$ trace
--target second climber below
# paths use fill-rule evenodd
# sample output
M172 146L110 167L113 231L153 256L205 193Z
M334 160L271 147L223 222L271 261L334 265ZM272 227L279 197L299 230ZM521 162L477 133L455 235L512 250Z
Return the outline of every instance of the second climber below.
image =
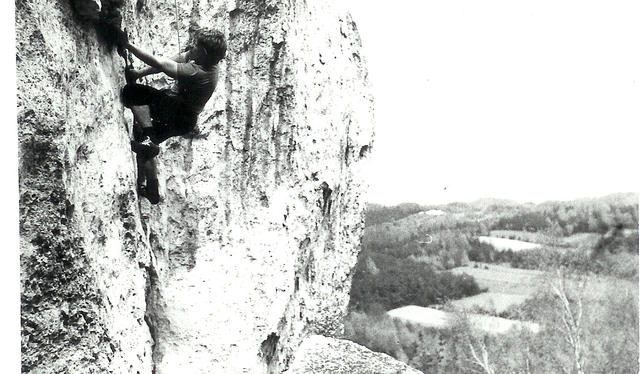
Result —
M121 37L120 46L128 50L149 66L140 70L132 69L127 70L127 82L133 82L142 77L153 74L163 73L175 80L173 87L159 90L150 86L133 83L129 83L122 89L121 96L124 105L132 110L134 117L134 138L131 142L131 149L137 154L138 172L138 192L153 204L157 204L160 200L155 157L159 151L158 144L173 136L182 136L193 130L197 123L198 116L216 88L218 77L218 64L225 56L227 47L224 36L220 31L209 29L201 29L194 32L192 47L171 58L157 57L131 44L126 36Z

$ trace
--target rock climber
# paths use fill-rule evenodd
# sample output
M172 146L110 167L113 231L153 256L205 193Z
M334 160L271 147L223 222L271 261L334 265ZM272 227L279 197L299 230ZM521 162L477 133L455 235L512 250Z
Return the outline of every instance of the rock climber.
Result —
M138 70L129 67L126 72L128 82L133 82L142 77L153 74L163 73L176 80L171 88L157 89L150 86L127 82L121 93L122 103L133 111L134 118L134 138L131 142L131 150L137 154L138 172L138 192L153 204L157 204L160 200L155 157L159 152L158 144L173 136L182 136L193 130L197 123L198 116L214 92L218 79L218 64L225 56L227 47L224 35L219 31L211 29L201 29L194 32L193 46L171 58L157 57L146 51L131 44L125 32L120 32L118 47L126 49L149 66Z

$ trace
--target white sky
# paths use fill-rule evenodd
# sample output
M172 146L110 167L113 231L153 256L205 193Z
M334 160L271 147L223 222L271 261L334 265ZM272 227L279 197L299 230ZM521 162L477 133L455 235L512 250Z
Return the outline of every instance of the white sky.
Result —
M640 190L638 163L638 127L640 123L640 7L638 1L494 0L433 0L380 2L363 0L346 0L361 35L376 104L376 136L372 158L369 201L387 204L403 202L436 203L494 197L536 202L551 199L564 199Z

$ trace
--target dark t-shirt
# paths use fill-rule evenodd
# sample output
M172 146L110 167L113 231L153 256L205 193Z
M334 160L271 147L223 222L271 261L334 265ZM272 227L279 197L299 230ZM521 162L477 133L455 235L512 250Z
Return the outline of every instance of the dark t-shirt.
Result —
M185 102L185 106L196 114L201 112L215 89L218 79L218 69L216 65L210 70L205 70L199 65L193 62L177 63L177 83L176 88L177 94L183 98Z

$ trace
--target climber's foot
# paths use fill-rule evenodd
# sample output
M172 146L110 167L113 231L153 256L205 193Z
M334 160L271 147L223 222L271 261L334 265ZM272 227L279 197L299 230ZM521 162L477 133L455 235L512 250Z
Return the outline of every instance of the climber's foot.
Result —
M160 202L160 198L158 194L154 194L149 192L146 187L142 186L139 190L139 192L140 196L146 198L149 202L150 204L155 205L159 203Z
M159 146L155 144L148 137L140 143L134 140L130 142L132 151L147 159L152 158L158 155L160 150Z
M158 180L147 180L147 186L138 185L138 192L140 196L144 197L153 205L160 203L160 198L158 188Z

